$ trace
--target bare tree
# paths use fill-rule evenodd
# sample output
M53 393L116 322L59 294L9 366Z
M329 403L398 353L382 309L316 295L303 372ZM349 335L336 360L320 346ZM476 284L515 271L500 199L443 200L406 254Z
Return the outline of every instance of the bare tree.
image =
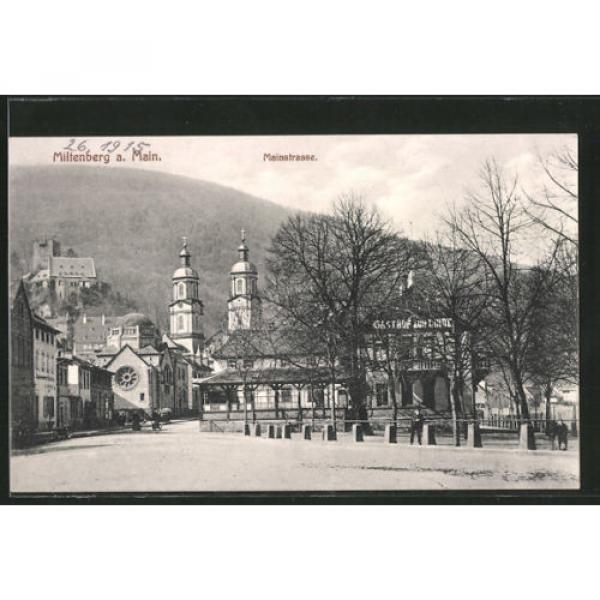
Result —
M535 327L533 314L537 307L543 305L545 296L556 280L556 265L560 245L554 242L539 263L536 277L530 277L531 268L518 264L520 245L533 225L519 194L517 176L509 180L494 161L486 161L482 170L483 192L469 194L466 208L460 213L453 212L448 220L450 225L458 234L462 243L479 257L484 265L490 282L489 307L486 313L486 341L494 357L510 376L521 417L525 423L530 424L530 416L524 386L528 371L527 356ZM536 447L531 426L529 447Z
M373 207L369 207L361 198L351 195L342 198L335 203L331 215L296 215L282 225L273 240L268 264L270 272L269 290L271 302L278 306L284 318L314 332L315 339L326 349L328 365L331 373L331 390L335 389L336 371L341 364L350 374L349 391L355 413L359 418L365 417L366 375L364 356L365 339L382 305L386 305L397 289L406 268L407 244L396 235Z
M577 232L578 220L577 216L578 200L578 161L574 150L567 145L545 156L538 156L538 160L545 175L547 181L540 195L527 194L529 202L527 211L533 220L564 241L577 247Z
M460 446L460 430L457 419L466 413L465 398L465 384L471 380L472 412L476 417L474 386L476 382L477 354L480 350L481 336L481 322L489 303L490 284L488 272L479 254L461 245L458 230L451 224L445 234L438 234L435 240L426 242L427 255L426 268L417 289L419 300L415 308L420 315L430 320L434 324L448 319L450 325L448 329L433 327L428 342L429 350L435 359L440 362L449 381L449 396L455 445Z
M533 315L533 329L528 358L532 380L541 387L545 401L547 425L551 419L551 397L558 383L578 383L578 368L577 303L573 301L577 285L575 275L570 279L560 272L553 286L546 294L544 303L536 308ZM540 277L542 274L535 272L532 277Z

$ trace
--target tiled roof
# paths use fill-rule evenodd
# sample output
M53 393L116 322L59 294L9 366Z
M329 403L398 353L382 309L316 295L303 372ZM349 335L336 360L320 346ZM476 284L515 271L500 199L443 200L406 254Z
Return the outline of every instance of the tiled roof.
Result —
M104 317L106 323L102 324L102 316L87 316L85 323L82 317L76 321L73 328L74 341L82 343L105 342L110 330L116 319L115 317Z
M52 277L74 277L96 278L96 273L94 258L52 257L49 257L49 275Z
M57 329L51 325L44 318L34 313L32 314L33 318L34 326L41 327L45 329L50 330L54 333L61 333L60 329Z
M139 350L137 353L141 355L144 355L155 354L157 355L161 353L152 345L147 345Z

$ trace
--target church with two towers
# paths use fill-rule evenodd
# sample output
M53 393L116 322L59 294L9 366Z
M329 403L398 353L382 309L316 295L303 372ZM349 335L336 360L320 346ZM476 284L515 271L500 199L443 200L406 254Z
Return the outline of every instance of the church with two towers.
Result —
M205 347L204 324L204 308L199 292L200 277L193 267L187 239L183 237L183 244L179 254L179 265L173 274L171 300L168 306L169 316L169 329L167 334L161 334L149 318L139 313L131 313L116 320L106 340L106 346L97 354L96 363L113 371L113 385L116 411L140 410L148 413L155 409L171 409L175 415L196 414L201 408L201 391L196 383L211 374L209 363L219 368L211 356L211 348ZM225 345L234 332L258 328L262 317L262 307L258 287L258 271L250 259L245 233L242 229L238 260L232 267L230 273L230 292L228 300L228 328L218 345Z

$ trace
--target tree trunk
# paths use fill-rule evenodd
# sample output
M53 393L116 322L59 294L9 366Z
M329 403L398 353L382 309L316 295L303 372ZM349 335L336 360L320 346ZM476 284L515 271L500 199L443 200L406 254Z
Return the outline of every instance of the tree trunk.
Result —
M301 398L302 388L297 388L298 395L297 404L297 410L298 410L297 415L297 419L301 424L303 420L303 413L301 403Z
M392 373L388 373L389 381L389 389L392 406L392 420L394 424L396 424L398 409L397 405L396 388L396 381Z
M278 387L274 389L275 395L274 399L275 409L275 418L277 419L279 415L279 389Z
M551 414L551 399L552 387L548 384L545 388L545 429L547 433L550 427L550 423L552 419Z
M451 411L452 425L454 444L456 446L460 446L460 433L458 427L456 404L456 398L455 381L454 376L450 375L448 378L449 384L449 396Z

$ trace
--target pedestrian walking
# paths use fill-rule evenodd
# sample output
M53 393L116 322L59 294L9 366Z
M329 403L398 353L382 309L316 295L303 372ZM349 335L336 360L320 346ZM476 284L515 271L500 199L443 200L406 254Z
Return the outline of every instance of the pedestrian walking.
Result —
M411 423L411 429L410 444L412 445L414 441L415 433L416 433L419 445L422 445L422 435L424 419L419 408L417 408L414 413Z

